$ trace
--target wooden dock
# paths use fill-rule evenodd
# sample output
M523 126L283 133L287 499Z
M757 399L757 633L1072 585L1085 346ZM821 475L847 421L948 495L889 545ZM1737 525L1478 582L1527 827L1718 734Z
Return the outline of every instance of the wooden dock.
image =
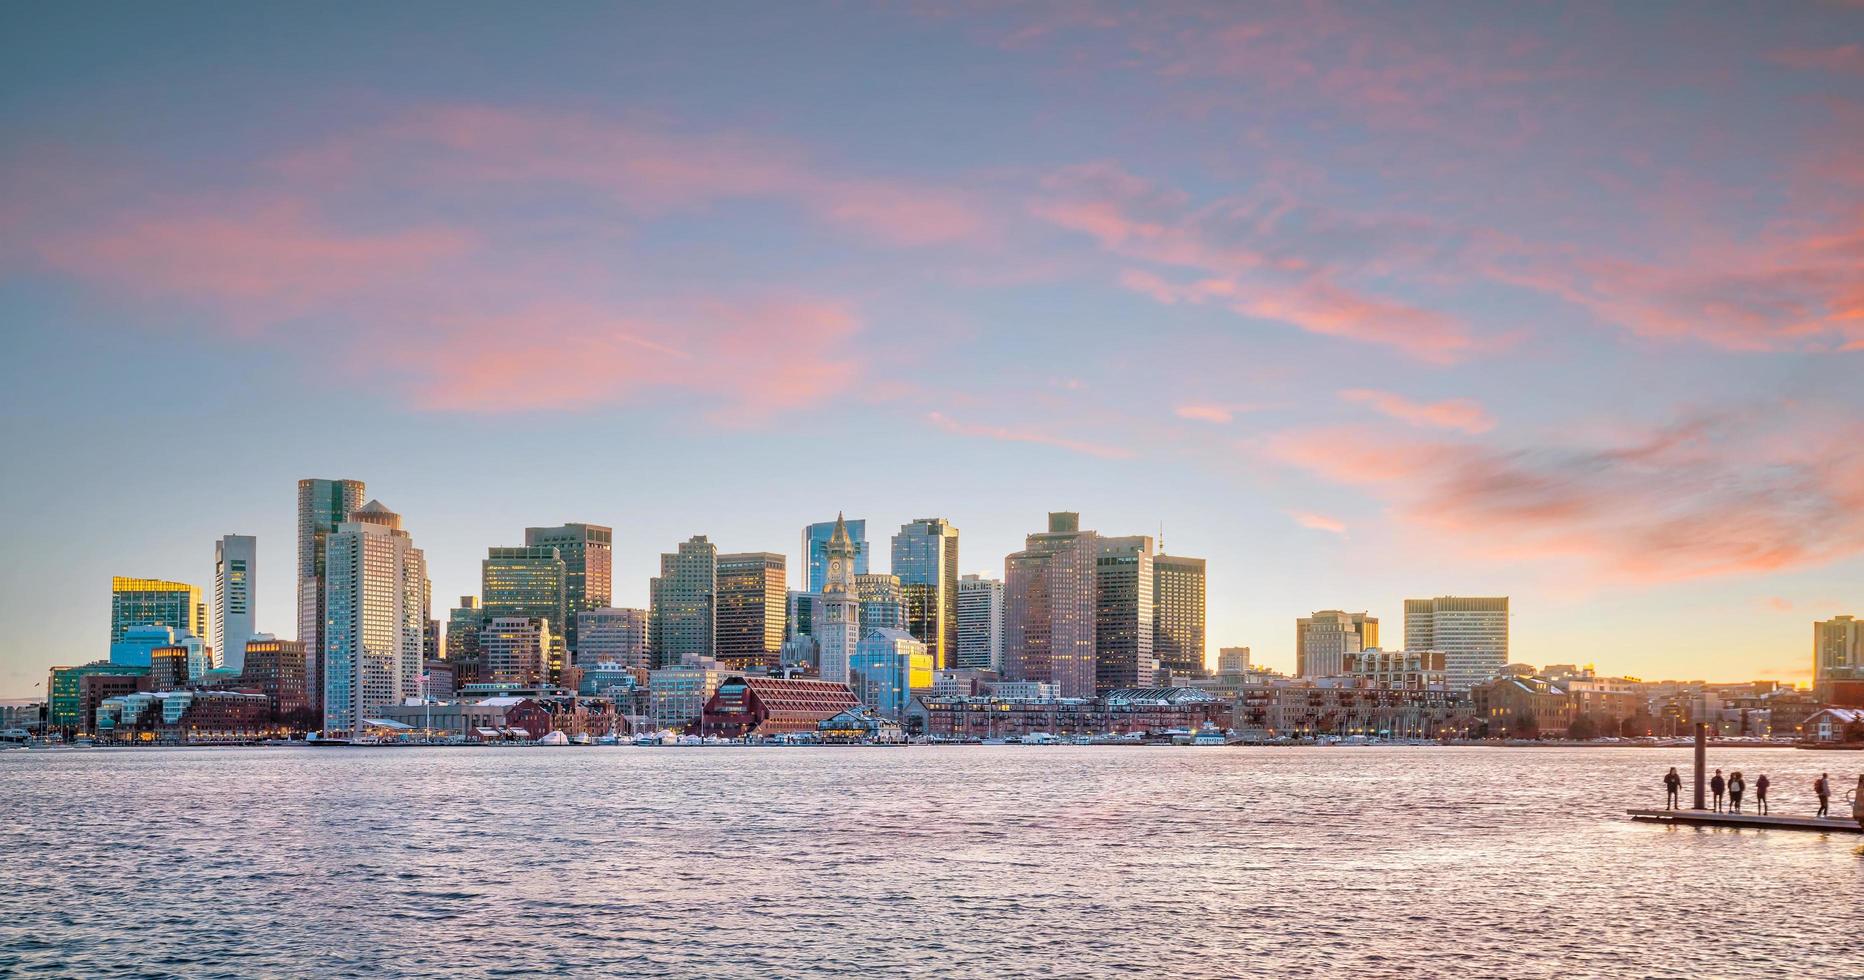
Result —
M1627 811L1634 821L1687 826L1774 829L1844 833L1864 833L1855 820L1798 816L1765 815L1690 809L1632 809Z

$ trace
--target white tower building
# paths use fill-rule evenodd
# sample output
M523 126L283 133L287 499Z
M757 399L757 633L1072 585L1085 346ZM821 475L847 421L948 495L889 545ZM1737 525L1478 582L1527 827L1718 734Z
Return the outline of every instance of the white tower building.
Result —
M422 670L426 568L423 553L413 545L398 516L377 501L368 502L325 538L326 606L324 681L324 735L354 735L359 724L377 711L418 693L418 678Z
M216 668L243 672L245 643L255 635L253 599L253 580L256 569L256 538L248 535L226 535L215 543L214 617L212 643Z
M859 598L855 578L856 551L843 518L838 514L836 525L824 550L826 565L822 594L816 603L813 635L819 649L821 679L846 684L850 679L849 666L856 653L859 639Z

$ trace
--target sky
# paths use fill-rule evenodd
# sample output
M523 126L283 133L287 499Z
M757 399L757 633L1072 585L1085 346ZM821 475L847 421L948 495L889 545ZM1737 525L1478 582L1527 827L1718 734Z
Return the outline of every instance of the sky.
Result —
M615 527L615 603L642 606L660 553L697 533L730 550L798 553L801 527L845 511L878 539L909 519L941 515L959 527L962 570L989 574L1057 509L1106 534L1161 534L1166 551L1209 559L1209 647L1250 645L1259 664L1292 668L1294 618L1318 609L1370 610L1398 640L1406 596L1510 595L1515 661L1584 664L1641 677L1809 680L1811 621L1864 606L1864 5L1813 4L1099 4L12 4L0 9L0 506L13 516L0 569L0 697L41 694L47 667L105 657L112 574L211 584L213 541L227 532L259 536L258 628L294 634L295 482L302 477L363 479L427 552L437 614L476 588L485 547L522 543L523 527L583 520Z

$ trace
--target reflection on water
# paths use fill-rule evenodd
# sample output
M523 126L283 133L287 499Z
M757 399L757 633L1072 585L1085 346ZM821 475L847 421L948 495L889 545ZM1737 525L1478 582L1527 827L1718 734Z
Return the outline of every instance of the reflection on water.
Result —
M1 753L0 975L480 975L499 972L736 977L928 973L962 976L1271 975L1682 975L1864 976L1864 865L1856 837L1775 831L1675 829L1627 823L1626 806L1661 805L1664 768L1689 765L1687 750L1359 748L1265 749L1004 746L882 749L245 749ZM1810 780L1821 766L1850 786L1864 754L1731 749L1711 764L1773 776L1775 812L1811 812Z

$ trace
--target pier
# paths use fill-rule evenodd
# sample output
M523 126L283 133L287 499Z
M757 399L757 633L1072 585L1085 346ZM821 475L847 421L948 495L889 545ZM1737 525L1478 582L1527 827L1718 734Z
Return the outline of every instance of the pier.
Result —
M1687 809L1633 809L1626 811L1634 821L1674 825L1709 827L1762 828L1844 833L1864 833L1864 829L1854 820L1826 818L1749 814Z
M1706 796L1706 760L1707 724L1697 723L1695 727L1694 750L1694 804L1693 808L1627 809L1632 821L1673 825L1711 827L1761 828L1844 833L1864 833L1864 826L1851 819L1767 815L1713 810L1708 808Z

